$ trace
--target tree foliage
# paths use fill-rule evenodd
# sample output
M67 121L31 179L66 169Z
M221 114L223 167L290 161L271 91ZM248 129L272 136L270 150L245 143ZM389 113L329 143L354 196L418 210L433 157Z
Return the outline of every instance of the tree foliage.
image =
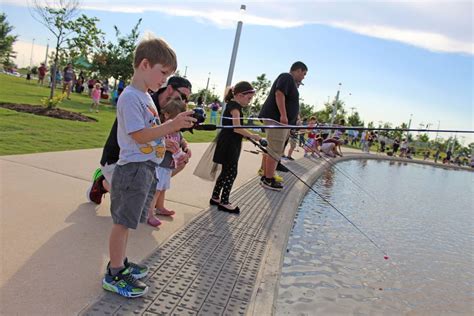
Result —
M83 15L76 19L72 25L74 28L75 36L71 38L66 38L67 48L65 51L69 60L73 61L82 56L87 59L91 58L93 54L99 51L104 45L104 33L97 26L98 18L94 17L91 18Z
M78 0L59 0L52 3L48 1L35 0L33 2L32 15L35 19L46 27L52 34L56 40L52 71L52 81L49 99L51 100L54 96L54 92L56 84L56 78L55 74L58 67L58 61L60 52L64 49L63 45L69 36L74 33L74 20L78 13L79 4Z
M332 103L326 102L324 106L326 107L322 110L316 112L316 115L319 123L330 123L331 121L333 111L334 107L333 106L334 102ZM345 119L346 114L346 110L344 108L344 103L342 100L338 100L335 104L336 104L336 113L334 123L338 123L341 119Z
M307 104L301 101L300 104L300 115L301 119L308 118L312 116L314 112L314 106L309 104Z
M360 117L358 112L356 111L349 115L347 119L347 124L350 126L364 126L364 121L362 121Z
M259 113L263 104L266 99L268 95L269 90L271 86L271 81L267 78L265 73L264 73L259 76L257 76L256 80L251 82L251 83L253 87L256 91L256 93L251 104L252 108L253 106L252 112L257 113Z
M203 100L206 100L206 103L210 103L215 102L213 101L217 99L217 100L221 99L217 95L213 93L209 90L204 88L195 93L191 94L189 100L195 102L196 104L198 99L201 95L203 96Z
M6 67L10 67L12 64L11 58L14 58L16 54L13 50L13 43L17 40L18 36L16 35L12 35L13 27L8 23L6 14L0 12L0 62Z
M126 81L130 80L133 74L133 58L139 35L139 29L142 19L140 18L129 34L123 36L117 26L114 26L116 39L116 42L109 42L101 47L98 52L95 53L93 57L93 70L99 73L101 77L110 78L108 77L113 77L118 80L120 79Z

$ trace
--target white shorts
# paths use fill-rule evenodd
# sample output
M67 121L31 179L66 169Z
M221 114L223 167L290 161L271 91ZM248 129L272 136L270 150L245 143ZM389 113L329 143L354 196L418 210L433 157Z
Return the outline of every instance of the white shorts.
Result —
M103 175L108 183L111 185L112 181L112 178L113 174L116 164L112 164L110 165L106 164L105 166L101 166L101 170Z
M157 187L156 185L156 190L159 191L168 190L170 187L170 183L172 172L173 170L169 168L165 168L157 166L156 169L156 176L158 180Z

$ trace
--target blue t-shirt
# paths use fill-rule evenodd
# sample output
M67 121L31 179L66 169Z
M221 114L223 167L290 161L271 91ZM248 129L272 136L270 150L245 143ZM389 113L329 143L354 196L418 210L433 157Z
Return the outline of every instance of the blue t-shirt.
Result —
M120 149L119 159L117 164L122 165L132 162L138 162L151 161L160 164L166 152L165 141L163 137L161 137L145 144L138 144L129 134L147 128L157 127L160 123L157 110L150 95L131 86L127 86L124 90L119 99L117 105L117 119L118 123L117 132L117 138Z

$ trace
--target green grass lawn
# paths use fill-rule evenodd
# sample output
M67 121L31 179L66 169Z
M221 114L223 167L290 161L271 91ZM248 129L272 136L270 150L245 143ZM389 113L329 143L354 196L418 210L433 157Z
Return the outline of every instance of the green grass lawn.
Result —
M115 108L106 103L102 104L100 113L89 113L89 108L91 101L87 94L81 94L71 93L71 100L64 100L59 106L60 108L85 114L98 120L97 122L80 122L44 117L0 108L0 155L6 155L58 151L94 148L99 148L103 146L115 118ZM0 74L0 102L7 103L41 105L41 99L49 95L49 88L38 86L34 80L30 81L12 76ZM216 132L194 131L194 134L186 132L184 137L190 142L208 142L215 138Z

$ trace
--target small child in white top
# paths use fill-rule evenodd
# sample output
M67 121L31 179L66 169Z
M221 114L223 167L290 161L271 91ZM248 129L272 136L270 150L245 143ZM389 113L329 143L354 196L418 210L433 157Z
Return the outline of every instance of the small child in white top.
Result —
M166 189L167 191L170 187L170 182L173 169L175 169L177 165L177 161L181 156L186 154L183 150L185 147L185 142L180 132L175 132L165 136L166 148L165 156L162 162L156 168L156 176L158 181L154 198L149 209L147 223L154 227L161 225L161 221L154 215L172 216L176 213L172 210L168 209L164 206ZM166 105L161 108L161 121L164 122L174 119L179 113L186 111L186 106L184 102L179 99L171 99Z

